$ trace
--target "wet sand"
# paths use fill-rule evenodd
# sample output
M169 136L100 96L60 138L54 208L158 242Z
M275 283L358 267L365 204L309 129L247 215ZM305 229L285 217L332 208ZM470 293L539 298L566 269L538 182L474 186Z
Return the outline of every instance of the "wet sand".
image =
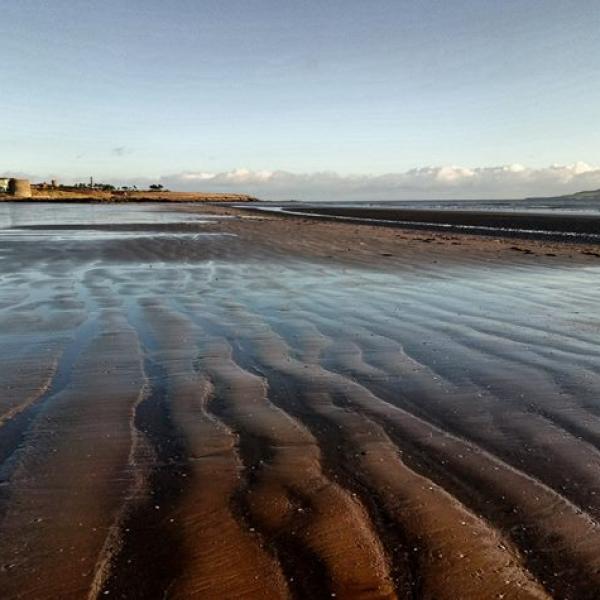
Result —
M284 214L300 216L309 215L313 218L368 224L376 224L414 229L466 233L494 236L511 237L566 241L578 243L600 244L600 216L596 214L583 214L559 212L521 212L509 209L503 211L485 210L453 210L372 207L364 206L336 206L284 203L274 208L267 203L254 205L254 209L268 211L277 210Z
M7 225L0 233L0 598L165 598L594 599L600 588L600 312L600 247L543 240L496 239L257 214L224 207L199 206L182 210L138 207L124 219L121 207L103 206L84 219L77 206Z

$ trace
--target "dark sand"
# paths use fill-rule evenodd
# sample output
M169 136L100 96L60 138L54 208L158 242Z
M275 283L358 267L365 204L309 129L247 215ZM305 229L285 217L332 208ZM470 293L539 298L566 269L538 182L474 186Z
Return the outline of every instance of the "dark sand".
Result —
M206 206L185 209L213 217L202 223L165 211L123 222L118 207L105 206L107 220L77 225L77 218L58 211L42 228L33 223L0 232L0 598L228 598L595 599L600 588L600 285L600 247L544 241L505 240L279 217Z
M600 244L600 216L596 214L543 213L510 211L496 212L489 210L448 210L368 207L301 205L288 203L276 208L286 214L305 215L323 219L379 224L415 229L481 234L494 236L527 238ZM270 206L266 203L253 206L261 210L271 210Z

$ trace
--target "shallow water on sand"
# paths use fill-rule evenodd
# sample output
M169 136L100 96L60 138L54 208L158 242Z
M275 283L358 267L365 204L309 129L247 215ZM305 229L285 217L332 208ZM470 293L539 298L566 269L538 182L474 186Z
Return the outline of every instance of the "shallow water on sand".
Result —
M188 215L179 212L162 210L164 205L150 203L146 204L133 204L114 206L103 204L85 204L79 203L67 204L38 202L27 204L20 202L16 203L2 202L0 206L0 229L17 228L28 226L85 225L146 224L153 224L180 223L200 219L200 216Z
M341 256L333 238L312 240L329 257L287 251L274 240L245 237L243 226L233 231L225 220L146 207L48 205L35 213L28 206L0 206L0 597L134 597L267 598L592 598L600 585L600 354L600 267L545 261L496 261L476 255L451 260L434 248L370 263Z

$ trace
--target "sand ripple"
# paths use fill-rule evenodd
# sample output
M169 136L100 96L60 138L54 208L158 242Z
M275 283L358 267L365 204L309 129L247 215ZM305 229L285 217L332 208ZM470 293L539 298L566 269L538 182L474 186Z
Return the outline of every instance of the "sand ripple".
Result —
M2 349L0 415L0 592L2 598L172 597L177 598L596 598L600 583L600 367L597 263L589 256L573 258L571 249L553 259L517 254L495 242L436 236L423 243L414 235L350 225L257 218L154 226L141 223L104 235L46 235L40 227L36 244L16 235L6 240L1 253L0 338Z

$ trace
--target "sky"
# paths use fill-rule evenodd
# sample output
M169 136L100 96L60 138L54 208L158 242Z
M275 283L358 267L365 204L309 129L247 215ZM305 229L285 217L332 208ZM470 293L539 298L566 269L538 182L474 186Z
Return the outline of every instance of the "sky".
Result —
M492 197L559 194L600 185L600 4L597 0L229 0L0 0L0 173L71 182L90 178L120 184L161 182L172 189L249 192L271 199L374 199Z

